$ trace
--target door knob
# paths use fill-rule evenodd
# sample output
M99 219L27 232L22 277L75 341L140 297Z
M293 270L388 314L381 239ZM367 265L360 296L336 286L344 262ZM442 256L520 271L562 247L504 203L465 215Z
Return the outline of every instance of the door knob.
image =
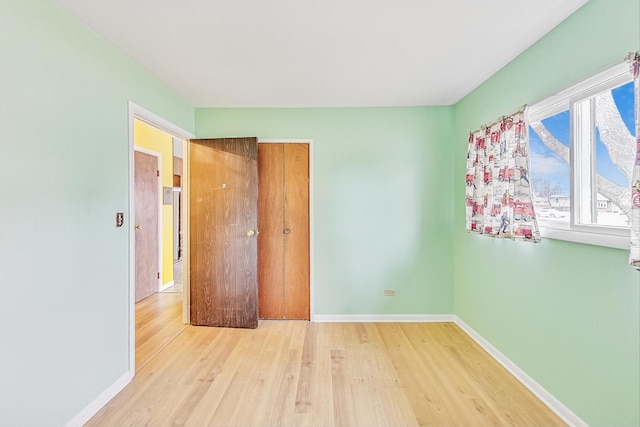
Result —
M142 226L140 225L135 225L135 229L137 230L141 230L142 228Z
M251 237L255 235L256 235L256 233L253 229L249 229L246 233L247 237Z
M283 232L284 234L288 234L292 231L288 228L285 228Z

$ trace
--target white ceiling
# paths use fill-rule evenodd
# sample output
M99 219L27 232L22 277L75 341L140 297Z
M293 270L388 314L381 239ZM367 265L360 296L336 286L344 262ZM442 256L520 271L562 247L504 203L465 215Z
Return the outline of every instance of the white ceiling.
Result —
M54 0L140 63L196 107L314 107L448 105L458 101L589 0L227 0Z

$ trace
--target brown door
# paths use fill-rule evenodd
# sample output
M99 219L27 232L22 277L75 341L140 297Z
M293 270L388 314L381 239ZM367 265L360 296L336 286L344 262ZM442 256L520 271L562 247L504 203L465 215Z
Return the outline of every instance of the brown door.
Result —
M259 219L260 235L258 240L259 248L259 314L260 318L283 319L309 319L309 280L310 276L309 255L309 145L300 143L272 144L259 144Z
M190 141L190 206L191 218L190 227L191 245L190 249L191 291L191 321L192 325L256 328L258 324L257 247L257 201L258 193L257 170L257 138L229 138L225 139L202 139Z
M158 291L159 269L158 261L159 241L158 229L159 211L158 160L155 156L136 151L134 151L134 197L135 219L135 301L138 302Z

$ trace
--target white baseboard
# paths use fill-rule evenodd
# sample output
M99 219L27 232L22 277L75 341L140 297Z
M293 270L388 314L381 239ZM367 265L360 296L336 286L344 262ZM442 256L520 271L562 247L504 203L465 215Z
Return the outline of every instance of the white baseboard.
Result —
M391 314L387 315L381 314L376 314L334 315L321 315L315 314L312 320L319 323L332 322L340 323L341 322L454 322L454 315L446 314L441 315L411 314Z
M175 282L173 280L169 282L168 282L165 284L160 284L158 288L158 292L161 292L172 286L174 286Z
M132 381L133 375L128 371L105 390L92 402L79 413L70 420L65 426L68 427L81 427L88 421L113 398L117 394L128 384Z
M561 402L515 364L502 353L457 316L453 316L456 324L469 336L515 377L520 382L526 387L565 422L570 426L575 427L588 427L588 425Z

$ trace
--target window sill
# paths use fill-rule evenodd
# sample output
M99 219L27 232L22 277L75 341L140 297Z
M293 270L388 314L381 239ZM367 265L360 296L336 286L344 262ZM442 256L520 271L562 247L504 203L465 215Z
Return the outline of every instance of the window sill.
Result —
M544 238L559 240L563 240L572 242L628 250L630 245L630 239L629 235L617 235L593 233L571 230L551 228L549 227L541 227L540 230L541 236Z

